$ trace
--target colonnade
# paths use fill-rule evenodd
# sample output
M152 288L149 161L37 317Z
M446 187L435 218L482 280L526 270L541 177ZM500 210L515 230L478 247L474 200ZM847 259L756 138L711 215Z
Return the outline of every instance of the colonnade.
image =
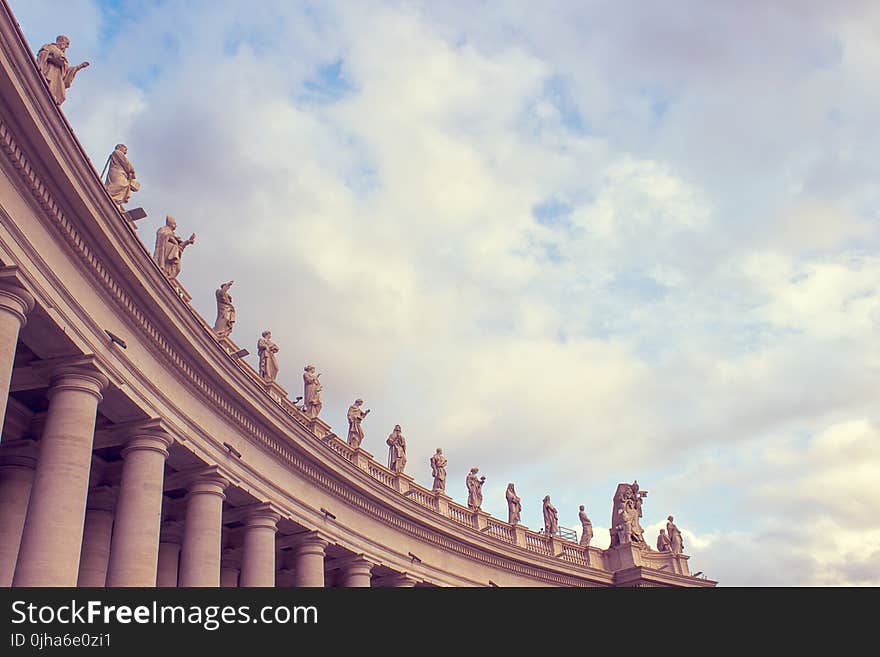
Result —
M233 509L241 525L241 547L235 560L223 560L224 501L231 482L215 465L175 475L175 486L186 488L184 520L162 521L166 489L166 460L175 441L158 420L111 428L121 446L122 468L118 485L94 485L92 467L97 412L110 381L89 358L41 361L33 365L48 379L48 407L39 441L27 439L4 440L0 447L0 586L216 587L220 586L265 587L276 586L277 533L282 514L271 503L257 503ZM20 332L35 304L33 296L0 268L0 426L5 422L15 356ZM289 586L324 587L329 539L315 531L306 530L285 538L285 570ZM352 587L370 586L374 563L360 554L349 558L333 559L340 585ZM410 586L415 582L403 575L399 585L384 577L386 585Z

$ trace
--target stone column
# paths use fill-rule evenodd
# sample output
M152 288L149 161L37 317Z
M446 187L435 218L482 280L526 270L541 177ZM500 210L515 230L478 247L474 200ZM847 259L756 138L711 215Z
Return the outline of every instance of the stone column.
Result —
M329 543L314 532L303 537L295 549L295 555L296 563L295 567L294 586L299 587L324 587L324 562L325 550Z
M100 486L90 490L88 497L83 534L82 548L77 587L104 587L106 583L112 533L114 521L114 510L117 493L108 486Z
M13 586L74 586L77 581L82 540L97 406L102 399L101 393L108 385L108 379L98 372L80 367L58 369L52 378L46 422L40 443L40 453L35 473Z
M179 587L220 587L220 569L222 514L222 503L225 498L224 491L230 482L218 474L214 473L200 476L191 483L188 494L183 541L180 558Z
M371 587L371 572L374 564L362 555L357 555L344 562L341 566L340 573L340 583L342 587L350 588L355 587Z
M14 358L20 330L25 325L27 315L34 307L34 298L26 291L17 285L12 275L14 268L0 270L0 429L2 429L6 409Z
M232 551L228 551L228 553L221 556L220 585L223 588L237 588L240 584L241 562L239 555Z
M107 577L107 586L114 587L154 586L157 580L158 547L160 531L165 459L173 439L166 433L159 430L134 432L121 451L124 461Z
M252 511L244 520L244 545L239 583L240 587L273 587L275 583L275 536L280 515L264 505Z
M31 488L33 483L37 452L36 442L28 440L17 440L4 443L0 458L0 587L7 588L12 585Z
M157 576L156 587L178 587L178 570L183 532L183 523L175 521L166 523L161 529L158 553Z

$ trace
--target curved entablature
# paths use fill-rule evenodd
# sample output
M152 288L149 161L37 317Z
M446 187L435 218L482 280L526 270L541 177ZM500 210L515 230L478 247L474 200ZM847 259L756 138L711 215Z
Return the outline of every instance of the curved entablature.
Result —
M190 304L185 289L161 271L107 191L41 77L30 51L5 2L0 23L0 219L0 347L0 379L10 385L0 396L7 405L0 454L0 471L14 472L12 485L0 482L0 497L10 491L30 499L17 516L0 520L11 525L21 544L0 546L0 585L217 585L221 583L243 585L541 585L596 586L620 585L703 586L715 583L690 576L685 554L653 551L628 541L606 551L504 522L423 487L401 472L394 472L334 434L328 424L301 411L278 385L268 383L234 353L238 347L227 337L220 338ZM160 511L163 519L147 532L131 525ZM46 521L63 501L69 517L64 523ZM150 483L160 492L154 500L132 494ZM58 439L62 429L80 441L73 446ZM94 418L94 426L84 426L82 418Z

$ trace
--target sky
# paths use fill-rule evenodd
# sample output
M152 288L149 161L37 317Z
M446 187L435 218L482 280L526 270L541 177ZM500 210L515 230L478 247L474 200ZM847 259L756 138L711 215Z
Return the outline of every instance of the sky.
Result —
M62 108L98 171L117 142L124 142L142 186L129 205L147 210L138 232L150 252L166 213L176 216L179 234L198 238L184 254L181 281L209 324L215 317L214 289L230 278L238 318L232 338L255 354L260 331L269 328L280 348L278 381L296 397L307 362L323 373L323 417L344 437L346 408L359 396L370 410L363 447L384 462L388 435L399 422L408 443L408 474L430 487L429 456L440 446L449 459L447 492L464 503L466 473L475 465L486 478L483 509L506 520L505 485L515 481L526 526L542 527L541 500L549 493L563 526L577 527L580 503L594 522L594 545L606 547L615 485L636 480L647 491L642 524L651 546L670 513L682 530L691 568L726 586L880 585L880 451L879 444L880 208L880 4L868 1L616 2L309 2L9 0L33 51L66 33L71 64L86 60Z

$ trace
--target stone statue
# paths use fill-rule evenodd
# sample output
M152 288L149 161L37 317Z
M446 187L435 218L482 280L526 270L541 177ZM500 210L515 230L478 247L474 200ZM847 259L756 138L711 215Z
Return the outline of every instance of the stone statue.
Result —
M580 540L580 545L588 547L593 536L593 531L591 522L586 513L584 505L579 505L579 518L582 525L582 532Z
M188 240L182 240L175 232L177 225L173 216L167 214L165 226L160 227L157 231L154 255L154 260L168 278L176 279L181 270L181 260L184 249L188 246L195 243L196 236L194 232Z
M213 329L215 333L219 338L227 337L231 334L235 320L235 309L232 303L232 297L229 293L229 289L233 284L234 281L229 281L221 284L215 292L217 307L217 315Z
M472 467L466 478L466 483L468 491L468 507L474 510L480 510L482 502L482 487L486 479L486 476L476 477L479 470L477 467Z
M667 552L671 551L671 546L670 541L665 529L660 529L660 531L657 540L657 550L660 552Z
M558 513L556 508L551 504L549 495L546 495L543 501L543 507L544 529L545 533L549 536L558 534Z
M43 45L38 52L37 59L38 67L48 85L51 94L56 104L60 106L66 98L66 89L70 87L76 75L80 70L89 66L89 62L85 61L78 65L71 67L68 62L66 55L66 51L70 44L68 37L59 34L55 42Z
M666 531L670 544L670 549L673 554L682 554L684 547L681 530L674 524L672 514L667 519L668 521Z
M515 525L521 521L521 498L516 494L513 483L509 483L505 492L508 508L508 524Z
M304 369L303 379L304 381L304 410L308 417L313 418L317 418L322 408L322 403L321 396L322 386L319 379L321 373L316 373L316 369L314 365L307 365Z
M348 444L357 449L360 445L364 437L364 432L361 425L362 420L369 414L370 410L362 411L360 407L363 403L362 399L358 398L348 409L347 417L349 422L348 440Z
M443 454L441 448L437 448L435 454L431 457L430 462L432 473L434 479L432 489L435 492L445 492L446 471L447 459Z
M407 461L406 452L406 441L402 434L400 425L395 425L394 429L386 441L389 446L389 469L397 473L403 473Z
M279 370L275 354L279 351L279 347L271 340L272 332L266 329L262 333L257 345L259 360L259 373L265 382L274 382L277 376Z
M134 167L127 157L127 148L125 144L117 144L108 161L109 166L105 186L112 199L120 208L130 200L131 192L137 192L140 187L139 183L136 179Z
M632 543L648 548L643 536L644 532L638 519L642 516L642 500L648 493L639 489L638 482L634 480L633 484L622 483L618 485L614 498L611 525L611 547L624 543Z

